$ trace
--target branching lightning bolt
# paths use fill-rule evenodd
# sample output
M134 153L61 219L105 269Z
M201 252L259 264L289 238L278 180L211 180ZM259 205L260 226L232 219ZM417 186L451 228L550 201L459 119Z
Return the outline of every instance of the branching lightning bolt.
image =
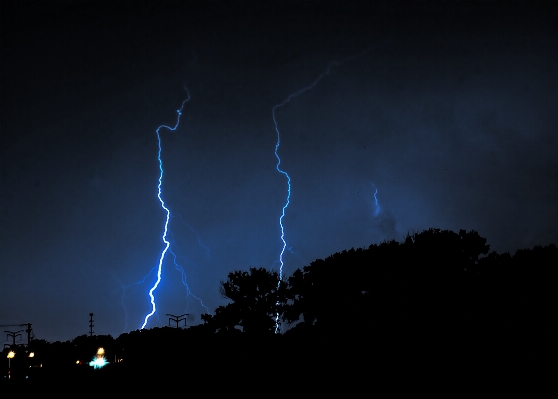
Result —
M282 208L282 212L279 221L280 229L281 233L280 237L283 245L282 246L279 257L279 279L277 289L279 289L283 276L283 272L284 262L283 258L287 245L285 237L285 231L283 221L288 207L290 203L291 189L291 177L285 170L281 169L281 160L278 152L281 142L281 136L276 117L276 111L288 103L295 98L312 89L327 75L328 75L333 67L336 67L341 65L348 61L358 58L369 52L371 48L369 48L355 55L346 58L340 61L331 61L324 72L323 72L309 85L291 94L282 102L274 106L272 110L272 116L277 136L277 141L275 147L275 156L277 160L276 169L277 171L285 176L287 180L287 196L285 204ZM278 333L280 328L279 319L279 314L277 311L275 322L275 333ZM278 307L279 303L276 304Z
M181 107L177 111L177 120L175 126L171 127L164 125L159 126L156 130L157 140L158 138L158 157L160 174L158 181L158 194L157 196L163 209L166 213L166 218L164 226L164 231L162 237L165 246L160 256L157 271L157 279L153 286L149 291L149 295L152 308L151 312L146 315L141 329L145 328L150 317L154 315L156 311L156 306L154 292L157 288L161 280L162 265L167 251L169 250L170 244L166 237L167 237L168 226L170 217L170 211L167 207L162 197L163 166L161 156L162 147L161 142L160 129L164 128L171 131L175 131L179 125L180 119L184 106L190 99L189 91L186 88L187 98L182 103Z

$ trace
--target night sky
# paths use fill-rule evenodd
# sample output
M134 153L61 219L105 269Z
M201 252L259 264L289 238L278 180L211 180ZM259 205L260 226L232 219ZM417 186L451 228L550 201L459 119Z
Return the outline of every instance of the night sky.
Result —
M161 125L175 126L179 106L189 96L176 131L160 130L164 174L161 194L171 211L168 238L179 265L185 270L191 293L202 300L210 312L225 302L217 289L230 271L259 266L277 270L281 247L279 218L287 197L287 178L276 170L273 107L322 77L315 86L275 110L281 137L281 168L291 176L292 192L283 222L288 248L283 259L285 276L315 260L345 249L363 247L430 228L477 230L494 251L503 252L558 242L558 96L557 7L549 2L398 2L369 6L344 1L296 2L119 2L118 6L92 1L1 2L0 324L32 323L37 338L63 341L88 332L89 312L95 313L95 333L117 335L140 328L151 306L147 295L162 251L165 215L156 196L159 170L156 128ZM200 314L207 312L183 284L169 252L162 267L162 281L155 293L159 310L146 327L168 325L166 314L189 313L188 325L200 324ZM381 210L376 214L375 189Z

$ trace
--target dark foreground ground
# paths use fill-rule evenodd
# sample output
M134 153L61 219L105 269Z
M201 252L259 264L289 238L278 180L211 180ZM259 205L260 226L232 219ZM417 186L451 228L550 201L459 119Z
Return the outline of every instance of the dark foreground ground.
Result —
M112 364L97 370L87 366L33 369L26 379L16 375L10 382L5 379L0 383L0 396L27 392L56 393L61 396L71 395L82 396L112 396L111 393L139 393L142 397L149 392L188 396L193 394L207 396L241 394L252 397L276 396L280 393L288 394L307 393L312 395L339 392L343 397L370 396L378 389L389 389L390 394L423 392L449 394L478 389L485 391L489 388L500 393L526 388L532 393L544 388L551 380L551 358L543 349L531 350L529 346L511 342L501 345L465 345L429 344L408 346L392 342L374 347L365 347L347 344L343 349L327 342L310 342L304 345L272 351L244 350L217 351L197 347L189 353L179 353L163 356L147 350L141 362ZM533 342L532 348L538 348Z

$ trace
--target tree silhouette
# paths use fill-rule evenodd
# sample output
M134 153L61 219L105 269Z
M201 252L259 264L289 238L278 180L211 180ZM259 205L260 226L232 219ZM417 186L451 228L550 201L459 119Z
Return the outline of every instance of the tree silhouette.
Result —
M285 321L293 324L298 323L298 329L310 326L317 332L331 334L368 335L382 330L386 336L407 335L410 330L419 330L423 334L439 330L443 324L447 332L451 330L450 326L463 319L465 291L478 284L479 259L490 250L486 240L475 231L461 230L457 233L438 229L430 229L407 237L403 242L387 241L377 245L372 245L367 249L353 249L334 254L323 260L317 260L302 269L296 270L288 280L286 291L287 305L284 310Z
M278 309L277 303L281 302L278 288L279 276L277 272L261 268L250 268L248 272L244 271L229 272L227 281L221 281L220 292L223 297L231 301L231 303L217 308L214 316L203 315L202 319L217 332L228 332L240 330L248 334L263 334L273 332L275 328L275 319Z
M296 270L287 282L285 295L287 302L284 311L284 319L290 323L300 323L297 328L307 330L308 325L323 333L338 333L348 327L357 332L365 332L369 327L373 315L370 311L373 287L371 276L371 265L367 251L360 249L353 249L330 256L324 260L317 260L302 269Z

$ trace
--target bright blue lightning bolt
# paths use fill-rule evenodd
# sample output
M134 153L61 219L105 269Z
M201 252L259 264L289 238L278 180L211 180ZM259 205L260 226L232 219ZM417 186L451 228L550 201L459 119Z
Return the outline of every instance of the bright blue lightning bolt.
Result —
M277 287L279 289L283 276L283 271L284 263L283 259L284 253L287 248L287 243L285 237L285 231L283 221L288 207L290 203L291 189L291 178L289 174L280 168L281 162L278 152L281 142L280 133L276 117L276 111L288 103L293 99L314 88L325 76L329 74L332 68L343 64L348 61L358 58L369 52L370 48L355 55L346 58L341 61L334 61L330 62L325 71L320 74L311 84L290 95L282 102L274 106L272 110L272 116L277 136L277 141L275 147L275 156L277 159L276 170L287 178L287 196L286 201L283 207L279 222L281 234L280 237L283 244L279 256L279 281ZM277 311L275 322L275 333L279 333L279 314Z
M171 131L175 131L179 125L181 113L184 106L190 99L189 91L186 88L187 98L182 103L181 107L177 111L177 120L175 126L171 127L164 125L159 126L156 131L158 142L158 157L160 173L158 181L158 198L164 211L166 212L166 217L162 239L165 245L160 257L157 270L157 280L149 292L152 309L150 313L146 315L141 329L145 328L149 319L156 311L155 298L153 294L157 288L161 280L162 265L167 251L169 250L170 242L166 239L170 215L170 210L166 206L162 196L163 163L162 165L161 152L162 150L160 133L159 132L161 128L165 128Z
M149 276L155 272L158 266L154 266L147 275L146 275L140 280L136 282L127 285L123 285L117 277L113 276L117 281L120 286L121 292L121 305L124 311L125 315L125 325L123 333L128 331L128 309L125 303L125 298L127 290L132 287L143 284Z

